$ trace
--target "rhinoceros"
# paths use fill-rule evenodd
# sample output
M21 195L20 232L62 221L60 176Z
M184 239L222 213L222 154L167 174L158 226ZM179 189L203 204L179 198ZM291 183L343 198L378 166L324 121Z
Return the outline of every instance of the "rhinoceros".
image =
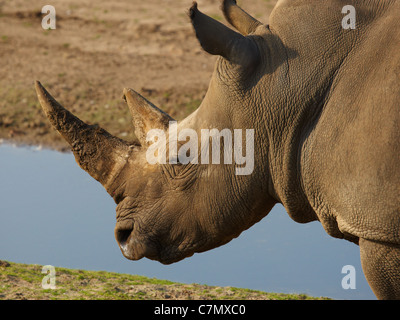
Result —
M123 255L132 261L144 257L168 264L227 243L266 216L276 203L281 203L294 221L302 223L318 220L330 236L344 239L359 245L362 268L373 291L379 299L400 299L400 50L400 1L328 0L279 0L271 14L269 25L262 24L238 6L235 0L224 0L221 6L224 16L234 29L202 13L195 2L189 10L189 16L200 45L209 54L218 56L207 92L199 108L179 123L129 87L123 90L123 96L131 112L137 142L128 142L110 134L99 126L87 124L61 106L37 80L36 88L39 100L49 120L70 145L80 167L101 183L117 203L115 237ZM243 163L232 161L215 163L196 161L184 161L148 162L147 152L162 136L154 136L154 132L170 137L173 123L178 133L190 128L199 141L203 130L241 130L239 154L251 144L254 158L252 170L245 174L236 174ZM353 27L345 27L343 8L350 4L355 11ZM220 150L233 142L220 135ZM250 140L245 138L244 130L254 130ZM181 147L188 140L178 138L176 146ZM166 146L168 160L175 155ZM154 154L163 153L160 147Z

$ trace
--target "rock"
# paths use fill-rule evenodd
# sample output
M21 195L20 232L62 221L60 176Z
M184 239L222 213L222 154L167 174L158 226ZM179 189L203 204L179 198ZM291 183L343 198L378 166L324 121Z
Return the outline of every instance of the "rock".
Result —
M0 260L0 267L8 267L11 265L6 261Z
M124 292L124 290L116 286L115 285L114 290L117 292Z

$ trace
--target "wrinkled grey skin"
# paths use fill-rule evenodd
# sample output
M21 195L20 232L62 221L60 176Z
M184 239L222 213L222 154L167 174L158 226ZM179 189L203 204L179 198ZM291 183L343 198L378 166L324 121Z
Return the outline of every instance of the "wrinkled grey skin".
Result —
M222 9L227 20L236 28L237 32L201 13L194 3L189 13L197 37L204 50L219 57L206 95L199 109L178 124L178 130L191 127L199 133L204 128L254 129L254 169L251 175L235 175L235 165L178 164L150 165L145 157L148 144L145 139L147 130L158 128L167 131L171 118L131 89L124 89L124 97L131 111L136 134L141 144L131 144L114 137L101 128L85 124L58 104L37 81L36 88L41 103L51 122L70 144L79 165L103 185L117 203L116 239L125 258L135 260L145 257L169 264L203 251L225 244L268 214L276 203L282 203L293 220L303 223L319 219L328 234L354 242L360 246L362 265L367 279L378 298L400 299L400 90L400 46L400 1L280 0L271 15L269 26L263 25L239 8L233 0L222 1ZM356 8L357 28L349 31L342 28L342 7L350 4Z

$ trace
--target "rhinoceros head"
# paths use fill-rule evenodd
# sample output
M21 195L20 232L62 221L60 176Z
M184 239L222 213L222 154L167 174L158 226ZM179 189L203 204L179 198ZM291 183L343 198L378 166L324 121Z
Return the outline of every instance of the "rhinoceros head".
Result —
M167 264L178 261L195 253L211 249L226 243L258 221L269 212L275 202L268 194L269 182L267 170L261 169L268 161L267 155L261 164L256 162L248 175L235 175L236 163L227 161L218 165L191 161L187 163L168 161L164 163L152 163L148 161L148 151L152 144L147 132L165 133L166 142L171 134L171 126L175 120L131 89L124 89L124 98L131 112L136 135L140 143L129 143L114 136L98 126L86 124L64 108L52 97L40 83L36 81L36 90L43 109L52 124L71 146L77 162L81 167L102 184L117 204L117 218L115 236L124 256L129 259L135 260L145 257ZM240 140L242 154L250 142L255 144L254 149L263 144L266 151L268 142L266 137L256 136L255 141L245 142L245 129L254 129L252 118L257 116L245 105L249 103L246 95L258 84L257 67L262 61L260 39L251 34L257 29L264 33L267 28L239 8L234 1L223 1L223 11L227 19L240 33L236 32L199 11L195 2L188 12L196 34L203 49L211 54L220 56L217 62L207 95L199 108L176 127L177 133L189 128L199 136L203 129L231 130L231 138L235 137L233 129L243 130ZM184 141L178 140L179 147ZM198 154L202 151L199 145Z

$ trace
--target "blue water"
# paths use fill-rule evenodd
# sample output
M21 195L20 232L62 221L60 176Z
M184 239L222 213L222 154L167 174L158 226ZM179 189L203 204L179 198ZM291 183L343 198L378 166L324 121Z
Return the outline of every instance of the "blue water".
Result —
M102 270L136 274L185 283L196 283L212 285L242 287L272 292L305 293L315 296L325 296L337 299L375 299L362 272L358 247L350 242L329 237L318 222L299 224L290 219L282 206L278 205L260 222L226 245L167 266L145 259L135 262L124 259L114 238L115 204L101 185L79 168L72 155L53 151L0 145L0 259L15 262L53 266L79 269ZM344 265L354 265L356 272L356 289L343 289L341 283L344 276L341 272Z

